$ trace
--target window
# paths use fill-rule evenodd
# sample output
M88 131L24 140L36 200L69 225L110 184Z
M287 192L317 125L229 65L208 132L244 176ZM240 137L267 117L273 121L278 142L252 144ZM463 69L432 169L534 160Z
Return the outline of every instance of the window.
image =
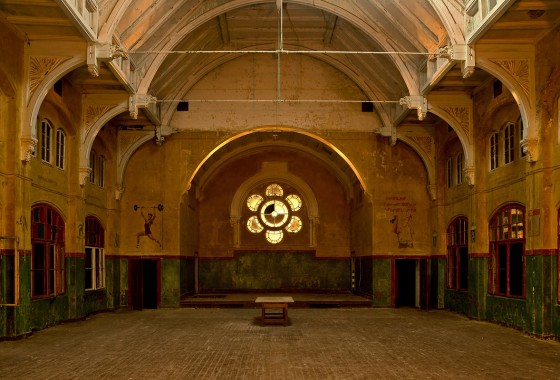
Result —
M104 230L97 218L90 216L86 218L85 225L85 289L88 290L100 289L105 287L105 268L104 245Z
M453 186L453 163L451 158L450 157L447 161L447 187L450 188Z
M510 163L514 161L514 154L515 150L514 149L515 131L514 124L509 123L503 128L504 148L504 165Z
M458 217L450 224L447 230L447 287L451 289L464 290L468 290L468 220L464 217Z
M462 152L461 154L460 152L456 157L456 184L458 185L462 184L463 180L464 161Z
M490 170L495 170L498 166L498 133L495 133L491 135L490 140L490 148L489 152L490 164Z
M290 194L284 197L284 189L278 183L272 183L266 187L264 195L255 193L248 197L246 203L248 209L255 214L249 217L247 221L247 228L251 233L256 234L260 233L265 229L265 237L268 242L272 244L279 244L284 238L284 231L289 234L296 234L303 228L303 220L296 214L301 210L303 203L301 197L295 194Z
M523 207L518 205L508 205L496 213L492 218L489 225L490 239L489 284L489 293L510 297L523 297L525 293L524 285L525 267L524 253L525 249L525 211Z
M52 128L51 124L47 121L43 120L41 124L41 159L45 162L50 163L51 161Z
M103 156L101 156L99 157L98 174L98 183L100 187L104 187L104 178L105 164L105 160Z
M89 163L90 167L90 174L89 179L90 183L94 184L96 176L95 177L96 161L96 155L94 151L92 150L90 153Z
M57 168L64 169L65 151L65 137L66 139L64 132L60 129L59 128L56 132L56 161L55 163Z
M39 205L32 208L32 223L31 227L32 239L31 277L32 289L32 296L36 298L54 296L65 293L66 289L65 264L64 243L64 223L61 217L55 210L48 206L44 205Z
M522 118L520 117L517 122L518 133L519 137L519 145L520 157L524 157L527 155L526 154L523 149L523 147L521 143L524 139L524 126Z
M55 83L53 87L55 93L56 93L60 96L62 96L63 88L62 80L61 79L56 82Z
M493 85L493 94L494 98L495 98L501 95L503 91L503 85L501 81L497 80L496 80Z

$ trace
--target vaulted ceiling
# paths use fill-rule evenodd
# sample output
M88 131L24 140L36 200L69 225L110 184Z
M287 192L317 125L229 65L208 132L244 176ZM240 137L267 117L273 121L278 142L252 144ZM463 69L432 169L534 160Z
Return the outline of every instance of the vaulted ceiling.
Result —
M131 52L139 67L153 68L153 79L149 85L150 91L159 98L180 99L196 81L218 65L240 55L231 53L213 54L191 53L198 51L274 51L278 49L303 51L334 66L355 80L371 99L380 100L397 99L409 93L405 80L407 76L413 77L425 55L353 54L349 52L384 52L388 51L422 53L434 52L441 45L446 43L446 33L435 12L428 2L390 1L335 2L319 1L283 1L280 8L280 1L187 1L136 2L115 28L122 44ZM180 51L184 53L156 54L163 51ZM312 52L328 51L340 53L325 54Z
M447 45L464 44L466 32L463 27L465 5L475 2L459 0L169 0L77 0L84 7L96 2L99 16L97 41L120 44L142 79L136 86L137 93L154 95L158 100L183 99L198 81L214 69L244 52L254 54L275 54L280 57L298 52L325 62L351 78L369 100L395 101L404 96L421 94L421 69L432 53ZM63 8L63 0L0 0L0 14L5 22L30 43L41 40L64 41L83 41L84 37ZM477 43L494 42L506 43L535 42L557 25L560 19L560 1L517 0L478 37ZM431 91L458 93L467 93L488 80L489 76L478 69L468 81L463 78L457 66L448 73ZM108 70L102 69L98 78L92 78L85 67L70 74L69 78L84 92L118 91L119 83Z

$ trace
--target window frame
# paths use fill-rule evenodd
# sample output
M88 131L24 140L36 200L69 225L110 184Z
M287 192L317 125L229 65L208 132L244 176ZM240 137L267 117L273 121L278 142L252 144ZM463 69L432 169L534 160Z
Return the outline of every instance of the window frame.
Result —
M89 159L90 174L89 172L89 181L91 184L95 184L96 178L96 164L97 156L95 151L91 149Z
M447 242L446 269L447 273L446 286L449 289L464 291L468 291L468 263L469 259L468 240L469 235L468 226L468 219L464 216L458 216L452 220L448 227L446 232ZM466 258L463 256L466 251Z
M452 181L454 180L453 175L453 162L452 158L448 158L448 159L446 163L447 173L447 188L449 188L453 187L454 182Z
M492 133L489 139L489 166L491 172L499 167L499 133L495 132L493 133Z
M66 135L63 130L59 128L56 131L56 141L55 162L55 166L63 171L65 168L65 162L66 154L65 156L66 142Z
M463 182L464 162L464 157L462 152L459 152L456 156L456 166L455 164L456 171L455 175L456 183L457 185L461 185Z
M526 154L523 148L523 143L522 143L525 137L524 136L524 126L522 117L519 117L519 118L516 123L517 130L519 139L519 157L524 158L522 157L526 157Z
M85 222L85 241L84 264L84 289L87 291L96 290L105 288L106 284L105 257L104 253L105 231L99 220L93 216L87 216Z
M509 121L502 130L503 142L503 162L505 166L515 161L515 125Z
M525 252L526 234L526 212L525 207L519 204L509 204L504 206L494 213L489 222L489 260L488 293L493 295L511 298L525 298L526 294L526 256ZM520 247L520 257L521 261L519 274L513 272L513 276L519 276L518 281L520 283L515 282L515 287L520 287L521 291L517 294L512 293L512 271L516 272L514 267L512 270L512 257ZM512 224L513 215L522 215L521 228L519 222ZM511 237L513 234L522 236ZM516 209L516 214L511 212ZM501 261L505 258L505 264ZM504 292L501 288L505 288Z
M33 299L56 297L66 293L66 274L65 239L64 235L65 231L65 224L60 214L53 208L45 204L40 204L32 207L31 214L31 295ZM37 267L40 262L40 267Z
M48 120L45 119L41 121L41 144L40 148L41 152L41 159L43 163L51 164L52 154L52 133L54 129L52 125Z
M105 159L103 155L98 156L98 174L97 172L98 185L103 188L105 184Z

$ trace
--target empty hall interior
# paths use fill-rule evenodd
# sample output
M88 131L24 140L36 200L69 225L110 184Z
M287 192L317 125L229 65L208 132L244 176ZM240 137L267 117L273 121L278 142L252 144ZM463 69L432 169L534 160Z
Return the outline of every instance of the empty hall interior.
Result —
M78 321L102 312L191 307L254 307L255 296L280 295L296 298L296 307L363 307L451 311L471 319L508 326L540 338L560 339L560 133L560 1L510 0L160 0L8 0L0 2L0 340L14 340L68 321Z

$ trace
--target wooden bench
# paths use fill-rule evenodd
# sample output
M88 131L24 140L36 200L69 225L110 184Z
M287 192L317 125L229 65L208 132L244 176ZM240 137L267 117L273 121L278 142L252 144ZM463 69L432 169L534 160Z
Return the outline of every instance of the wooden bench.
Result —
M263 326L269 324L283 324L285 327L288 323L288 307L289 303L293 303L294 301L292 297L257 297L254 303L260 303L261 305L262 314L261 321Z

